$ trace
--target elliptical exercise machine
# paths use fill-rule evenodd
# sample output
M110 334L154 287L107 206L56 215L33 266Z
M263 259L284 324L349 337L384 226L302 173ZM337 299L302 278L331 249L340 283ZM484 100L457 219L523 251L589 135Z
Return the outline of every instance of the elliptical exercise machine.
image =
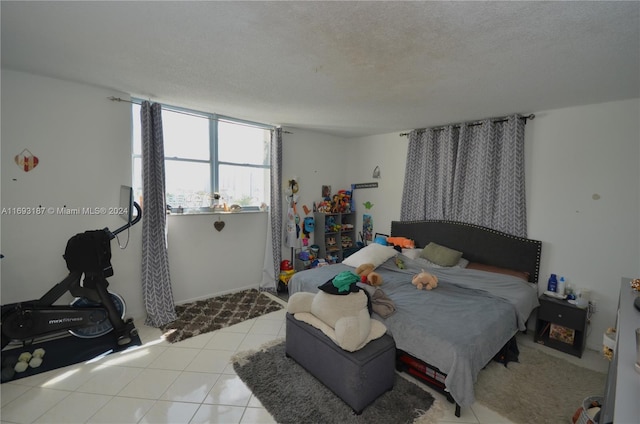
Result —
M114 330L116 344L120 346L128 345L138 333L131 319L124 320L126 305L122 297L107 290L108 285L107 278L113 275L110 242L118 234L139 222L142 217L141 207L135 202L131 202L137 213L136 217L114 231L107 229L86 231L75 235L67 241L64 257L70 272L68 276L54 286L40 299L3 305L1 309L1 350L13 340L19 341L26 345L38 339L67 332L79 338L97 338ZM68 292L76 298L69 305L54 305L55 302Z

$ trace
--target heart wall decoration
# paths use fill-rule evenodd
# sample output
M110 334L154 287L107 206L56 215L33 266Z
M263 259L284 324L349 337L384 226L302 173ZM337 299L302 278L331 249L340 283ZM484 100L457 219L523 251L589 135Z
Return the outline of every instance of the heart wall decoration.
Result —
M28 172L34 169L38 165L39 161L38 157L32 154L29 150L25 148L20 154L16 155L14 159L16 163L24 172Z
M214 221L214 226L217 231L220 232L224 227L226 222L219 220L215 222Z

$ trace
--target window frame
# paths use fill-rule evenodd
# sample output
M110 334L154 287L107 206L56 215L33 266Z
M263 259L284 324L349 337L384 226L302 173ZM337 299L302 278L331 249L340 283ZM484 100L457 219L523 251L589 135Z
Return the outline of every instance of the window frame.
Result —
M269 153L266 159L267 163L261 165L257 164L223 161L218 160L219 130L217 125L221 122L252 127L270 131L274 130L276 126L253 121L236 118L225 115L207 112L199 111L192 109L161 103L162 108L162 112L180 113L191 116L208 120L209 146L209 156L208 160L203 159L185 158L175 156L171 157L165 156L165 163L168 161L200 163L209 165L209 180L212 194L219 191L219 182L220 180L219 169L221 165L232 166L247 168L265 169L271 172L272 166L271 158ZM135 169L135 160L138 159L142 160L142 153L135 153L135 149L132 148L132 169ZM134 114L133 109L135 105L140 106L144 100L139 98L132 97L131 101L132 105L132 119ZM200 208L185 208L183 214L192 214L203 213ZM260 206L242 206L242 211L253 212L261 210ZM265 197L262 202L268 204L269 199ZM213 206L213 197L211 196L212 202L209 207ZM132 145L134 140L134 136L132 133Z

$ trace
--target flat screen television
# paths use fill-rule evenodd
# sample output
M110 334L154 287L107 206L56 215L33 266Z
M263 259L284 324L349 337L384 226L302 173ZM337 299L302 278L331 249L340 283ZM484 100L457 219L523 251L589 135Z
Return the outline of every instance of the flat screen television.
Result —
M133 219L133 208L134 210L133 201L133 191L132 187L128 186L122 185L120 191L119 216L128 223L131 223Z

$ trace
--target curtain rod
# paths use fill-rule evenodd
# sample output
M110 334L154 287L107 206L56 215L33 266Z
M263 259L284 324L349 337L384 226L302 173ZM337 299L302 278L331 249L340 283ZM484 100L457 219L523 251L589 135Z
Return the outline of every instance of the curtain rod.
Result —
M262 126L268 127L269 126L275 128L275 126L262 124L263 125L253 125L247 121L226 119L224 118L215 118L219 121L222 121L228 123L244 126L256 128L260 128ZM189 116L201 118L206 119L211 119L207 117L200 114L195 113L184 110L178 110L170 107L167 109L162 109L170 112L182 114ZM141 102L139 101L128 100L113 96L107 98L112 101L129 103L134 104L141 105ZM283 130L283 133L290 134L294 134L290 132Z
M525 120L523 121L531 120L535 119L535 114L531 114L527 116L520 116L519 118ZM497 118L492 121L494 123L506 122L509 119L506 117L502 118ZM484 123L481 121L476 121L465 124L471 126L478 126ZM449 125L444 126L431 128L431 129L436 130L442 130ZM407 136L411 133L406 131L405 133L400 133L399 136ZM460 128L462 124L457 124L452 126L455 128ZM422 129L418 129L418 131L423 131L428 128L424 128Z

